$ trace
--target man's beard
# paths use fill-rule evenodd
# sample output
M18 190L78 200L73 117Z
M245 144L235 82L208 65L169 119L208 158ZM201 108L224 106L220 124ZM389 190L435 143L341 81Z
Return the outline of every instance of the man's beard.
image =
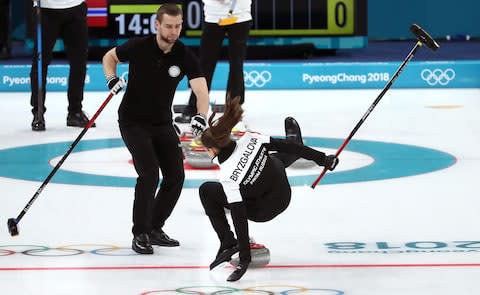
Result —
M160 35L160 39L166 43L169 44L174 44L177 40L179 38L172 39L174 40L167 38L169 37L166 37L162 35Z

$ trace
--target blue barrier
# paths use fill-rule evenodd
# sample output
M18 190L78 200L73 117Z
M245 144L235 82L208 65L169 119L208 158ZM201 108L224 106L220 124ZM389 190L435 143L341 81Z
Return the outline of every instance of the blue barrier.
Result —
M401 62L328 63L274 62L276 63L246 63L244 67L245 75L245 85L247 89L263 89L267 90L278 89L382 89L399 66ZM392 87L397 88L480 88L480 60L476 61L448 61L410 62ZM30 91L30 65L0 65L0 92L21 92ZM50 65L47 80L47 91L66 91L68 82L68 65ZM106 91L105 80L101 64L88 64L85 91ZM212 90L225 90L228 73L228 64L220 62L213 77ZM128 79L128 64L121 64L118 68L118 74L123 75ZM179 86L180 91L188 88L185 78Z

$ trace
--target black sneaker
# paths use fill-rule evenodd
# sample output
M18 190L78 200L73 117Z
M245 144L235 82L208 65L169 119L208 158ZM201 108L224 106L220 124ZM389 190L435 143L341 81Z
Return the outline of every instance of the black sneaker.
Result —
M239 250L238 246L235 245L235 246L226 249L217 254L216 258L215 259L210 265L210 270L211 270L222 263L230 261L233 258L231 258L235 253L239 252Z
M152 245L162 246L169 247L176 247L180 245L179 241L171 238L162 230L160 229L154 229L150 234L150 240Z
M137 235L133 237L132 244L132 249L136 252L140 254L153 254L153 248L150 242L149 236L147 234L143 233L138 235Z
M31 124L32 131L44 131L46 130L44 117L43 116L39 116L37 112L35 115L34 113L34 117Z
M250 263L241 263L237 265L235 270L226 280L230 282L237 281L244 275L248 268L249 264Z
M295 119L291 117L287 117L286 119L285 117L285 129L286 137L287 139L298 143L303 144L303 139L301 133L300 127Z
M77 113L69 113L67 117L67 126L78 127L86 127L87 123L89 122L89 118L87 117L83 111L81 111ZM96 127L96 124L94 123L89 127Z
M178 123L190 123L193 116L188 114L182 114L182 115L175 117L174 121Z

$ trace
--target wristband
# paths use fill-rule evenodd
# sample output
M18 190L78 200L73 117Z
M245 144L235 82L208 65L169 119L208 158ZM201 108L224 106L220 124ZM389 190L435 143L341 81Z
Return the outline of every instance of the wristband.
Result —
M114 74L112 75L106 76L106 80L107 82L116 77L118 76Z

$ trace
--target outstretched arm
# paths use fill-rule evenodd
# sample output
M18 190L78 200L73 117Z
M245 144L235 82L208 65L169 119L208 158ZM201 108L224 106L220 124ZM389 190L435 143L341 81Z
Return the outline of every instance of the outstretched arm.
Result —
M282 139L274 138L270 137L270 143L265 144L266 148L270 150L291 154L297 155L297 156L305 159L314 161L317 165L326 167L330 170L333 170L338 163L338 159L333 155L326 156L326 154L304 145L293 141Z
M189 80L189 82L193 92L197 98L197 115L193 116L190 123L192 131L196 136L200 136L207 127L207 119L209 96L208 89L206 81L204 77L200 77Z
M115 48L112 48L104 55L102 59L103 69L105 76L108 79L110 77L116 76L117 64L121 63L120 62L116 54Z
M206 80L204 77L199 77L193 79L189 81L192 90L197 98L197 107L198 113L202 114L206 117L208 112L209 102L209 95Z
M107 87L115 94L119 93L122 88L125 87L126 83L123 78L119 78L116 74L117 66L120 62L117 56L115 47L106 53L102 59L103 68L107 83Z

